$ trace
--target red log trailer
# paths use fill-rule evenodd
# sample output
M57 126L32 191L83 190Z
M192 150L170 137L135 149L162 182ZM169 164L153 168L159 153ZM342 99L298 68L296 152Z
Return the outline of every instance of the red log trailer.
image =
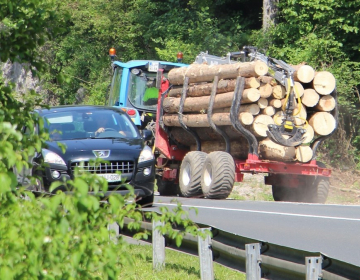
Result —
M164 110L163 103L168 94L169 90L161 94L158 99L156 119L156 130L154 150L157 156L157 184L160 195L178 195L188 197L202 197L212 199L223 199L229 196L235 182L242 182L245 173L257 174L262 172L265 176L265 183L272 186L272 192L275 201L291 201L315 203L323 203L327 200L331 170L316 160L316 151L320 144L332 134L321 136L314 139L310 145L313 151L313 158L308 162L289 162L274 160L266 160L259 156L259 139L246 127L238 120L245 81L244 77L237 77L232 103L230 109L231 129L238 133L239 138L246 139L248 152L246 158L238 158L230 155L231 142L224 127L216 125L212 120L213 108L219 76L215 76L213 82L213 88L206 113L208 118L209 126L201 130L186 126L183 119L183 110L189 84L189 77L185 75L181 94L179 110L177 114L184 135L191 139L190 143L179 142L174 135L175 128L164 125L163 117L167 114ZM272 75L278 82L288 88L289 96L282 123L269 126L268 137L278 144L291 147L301 145L306 129L294 125L292 102L295 98L292 81L293 69L282 61L268 58L256 52L256 48L248 47L239 53L242 57L250 57L254 60L262 60L273 70ZM218 141L225 143L225 149L221 151L203 152L201 145L209 133L218 135ZM205 60L209 63L222 64L221 59L217 60L205 55L199 63ZM337 107L331 113L337 122ZM223 63L232 63L228 57ZM330 94L336 99L336 90ZM191 149L191 145L196 147L195 151Z

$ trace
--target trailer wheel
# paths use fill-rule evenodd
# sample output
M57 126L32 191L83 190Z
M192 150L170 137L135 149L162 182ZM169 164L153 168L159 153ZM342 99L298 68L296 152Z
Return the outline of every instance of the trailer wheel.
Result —
M202 192L200 183L201 181L201 171L207 154L203 152L198 151L194 151L186 154L181 164L180 169L179 180L180 190L183 196L186 197L202 196Z
M159 176L158 175L156 183L158 188L158 192L159 192L161 196L176 196L181 193L180 192L179 184L174 182L175 181L171 181L161 180L163 179Z
M276 185L272 185L272 192L274 200L275 201L286 201L293 202L297 201L296 196L297 189Z
M230 194L232 190L234 184L235 176L235 164L233 159L231 155L225 152L211 152L207 157L204 164L201 177L201 187L205 197L212 199L222 199L227 198Z
M330 185L329 183L329 179L327 178L321 177L323 178L318 178L313 180L307 187L307 191L308 195L300 201L303 201L301 202L316 203L325 203L327 199Z
M303 182L296 188L291 188L286 186L286 176L276 176L278 183L272 185L272 190L274 201L304 202L307 203L325 203L328 195L329 187L329 182L328 178L320 177L321 178L309 177L307 176L303 178Z

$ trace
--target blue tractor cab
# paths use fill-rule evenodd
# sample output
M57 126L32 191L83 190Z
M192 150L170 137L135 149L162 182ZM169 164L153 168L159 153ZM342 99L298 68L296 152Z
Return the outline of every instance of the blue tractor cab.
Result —
M113 75L107 105L119 107L123 108L128 114L139 128L145 128L150 119L155 120L155 116L158 102L158 96L170 86L167 80L167 75L170 70L174 68L188 66L187 64L162 61L146 60L132 60L126 63L119 61L113 61Z

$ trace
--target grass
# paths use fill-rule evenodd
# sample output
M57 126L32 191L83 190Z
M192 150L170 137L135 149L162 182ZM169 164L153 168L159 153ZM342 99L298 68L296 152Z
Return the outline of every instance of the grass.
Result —
M200 266L198 257L175 251L166 248L165 265L165 269L158 272L154 271L152 267L152 249L151 245L129 245L129 255L131 255L134 260L133 265L125 265L123 268L120 279L139 280L145 279L150 280L166 280L171 279L178 280L197 280L201 278L200 273ZM215 263L213 263L215 279L239 280L246 279L245 274L238 272Z

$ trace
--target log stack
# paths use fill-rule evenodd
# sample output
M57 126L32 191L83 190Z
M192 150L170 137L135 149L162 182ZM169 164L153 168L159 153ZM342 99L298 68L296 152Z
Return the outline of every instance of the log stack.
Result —
M259 152L260 158L269 160L309 162L313 157L313 151L308 144L318 137L331 134L336 126L336 121L331 112L336 108L336 101L332 94L335 89L335 78L331 73L326 71L316 72L311 66L303 64L294 66L294 84L297 107L294 112L296 124L306 129L305 140L301 146L295 147L284 147L267 138L268 124L282 124L283 110L287 93L285 88L269 75L268 66L260 61L217 65L193 64L188 67L175 68L169 72L168 78L173 87L169 92L163 103L164 114L163 119L165 125L171 128L172 136L179 142L190 147L191 151L196 149L195 140L181 128L178 115L181 95L184 89L183 84L185 77L189 77L189 84L186 90L186 97L183 108L183 120L185 124L197 132L202 142L202 150L208 152L226 149L223 139L210 128L207 113L215 76L219 77L213 108L212 121L226 132L231 141L231 154L236 158L247 158L248 143L243 136L233 128L230 118L230 109L238 76L245 77L245 88L242 96L238 119L245 128L252 132L259 142Z

